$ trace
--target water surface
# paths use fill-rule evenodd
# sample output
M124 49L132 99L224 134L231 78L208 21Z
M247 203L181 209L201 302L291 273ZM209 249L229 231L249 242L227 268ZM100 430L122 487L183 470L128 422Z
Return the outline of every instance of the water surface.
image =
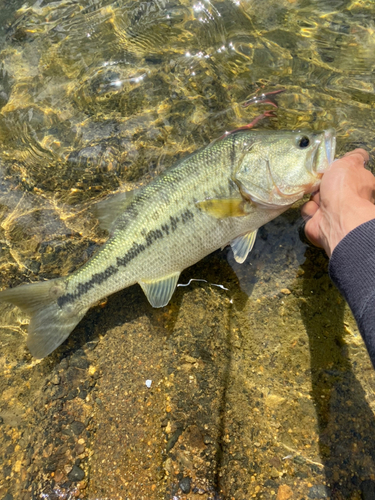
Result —
M371 499L375 490L374 417L375 376L351 313L327 276L327 258L320 250L309 247L299 239L299 206L261 229L253 251L243 266L236 265L229 249L215 253L181 275L182 284L193 278L206 280L179 287L166 309L153 310L137 286L124 290L91 310L69 338L55 353L39 363L32 359L26 348L27 317L11 305L1 305L0 414L0 499L208 499L291 498ZM243 104L252 97L282 88L275 116L262 121L258 127L272 129L337 129L339 154L360 146L374 153L375 6L372 2L280 0L254 1L58 1L4 2L0 17L0 175L1 287L69 274L85 262L108 236L99 227L92 207L109 193L141 187L178 159L274 107L261 102L244 108Z

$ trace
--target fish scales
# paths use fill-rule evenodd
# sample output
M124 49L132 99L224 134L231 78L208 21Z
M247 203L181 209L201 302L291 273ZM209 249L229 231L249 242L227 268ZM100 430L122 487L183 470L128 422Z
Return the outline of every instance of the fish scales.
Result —
M334 154L334 136L331 131L315 134L303 134L295 132L241 131L227 136L180 161L134 195L115 222L109 240L86 264L69 276L50 281L27 285L0 292L0 300L13 302L31 315L29 329L28 346L35 357L43 357L51 352L64 340L90 307L99 299L139 282L152 306L159 307L167 304L174 290L181 271L217 249L231 243L237 261L242 263L253 246L257 229L284 211L306 193L317 188L322 174Z
M235 136L231 136L214 152L205 150L181 163L178 170L173 170L159 177L150 185L145 188L127 210L138 215L131 220L127 212L118 220L120 227L125 220L124 229L116 229L111 239L99 253L76 273L67 279L67 291L74 295L84 282L93 284L85 294L83 290L77 294L83 307L94 302L113 292L136 283L140 279L157 279L190 266L219 247L226 244L238 234L238 230L247 229L248 220L225 221L212 218L198 208L195 202L210 197L229 197L233 190L228 181L227 169L220 168L221 164L233 166L233 143L237 140ZM168 245L168 258L165 257L166 245Z

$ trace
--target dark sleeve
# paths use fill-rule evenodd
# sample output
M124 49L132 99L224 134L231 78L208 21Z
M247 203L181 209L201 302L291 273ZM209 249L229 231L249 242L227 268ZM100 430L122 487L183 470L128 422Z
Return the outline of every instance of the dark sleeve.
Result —
M375 219L359 226L346 235L335 248L332 254L329 265L329 273L332 280L347 301L353 313L375 369Z

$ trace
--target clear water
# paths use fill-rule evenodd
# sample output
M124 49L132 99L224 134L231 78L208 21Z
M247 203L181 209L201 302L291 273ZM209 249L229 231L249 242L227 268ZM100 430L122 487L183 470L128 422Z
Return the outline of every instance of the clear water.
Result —
M234 263L230 250L218 251L181 275L181 284L193 278L208 280L178 288L168 308L153 310L137 287L125 290L90 311L65 344L41 363L32 359L25 345L27 317L11 306L1 304L0 415L0 499L179 499L320 498L349 499L370 498L375 486L374 434L375 376L350 311L327 277L327 257L299 240L300 219L298 206L260 230L254 250L242 267ZM104 240L91 207L110 192L142 186L176 160L274 107L260 103L244 108L244 101L267 90L286 89L275 98L279 106L275 116L260 122L262 129L336 128L338 136L338 155L360 146L373 153L375 148L375 4L363 1L196 1L38 1L34 3L4 2L0 14L0 215L1 219L0 286L6 287L69 273L86 261Z

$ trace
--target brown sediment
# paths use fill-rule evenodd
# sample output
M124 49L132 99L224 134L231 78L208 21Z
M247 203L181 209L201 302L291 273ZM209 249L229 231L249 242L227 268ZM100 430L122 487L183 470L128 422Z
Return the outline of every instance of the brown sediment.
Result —
M327 277L327 260L321 251L308 248L298 240L299 213L294 210L260 230L254 249L243 266L235 265L230 249L209 257L180 277L183 284L191 278L207 279L178 289L169 307L153 311L137 286L109 298L105 307L93 308L68 341L43 362L34 362L25 348L26 317L10 306L1 305L0 414L0 498L27 500L35 498L132 499L226 500L324 498L366 498L375 488L374 440L375 376L351 313ZM103 5L99 2L86 10L62 1L21 10L1 41L0 95L1 245L1 287L68 274L86 261L105 238L91 211L92 204L116 188L127 190L143 185L181 157L253 119L265 106L243 108L238 104L258 93L283 88L276 117L262 123L262 127L290 129L337 127L340 153L361 145L374 152L374 118L373 55L374 51L373 6L370 2L345 3L331 11L329 6L300 8L300 2L219 2L197 15L189 3L168 6L169 21L152 10L154 3ZM120 89L111 83L125 81ZM9 20L9 5L3 15Z

